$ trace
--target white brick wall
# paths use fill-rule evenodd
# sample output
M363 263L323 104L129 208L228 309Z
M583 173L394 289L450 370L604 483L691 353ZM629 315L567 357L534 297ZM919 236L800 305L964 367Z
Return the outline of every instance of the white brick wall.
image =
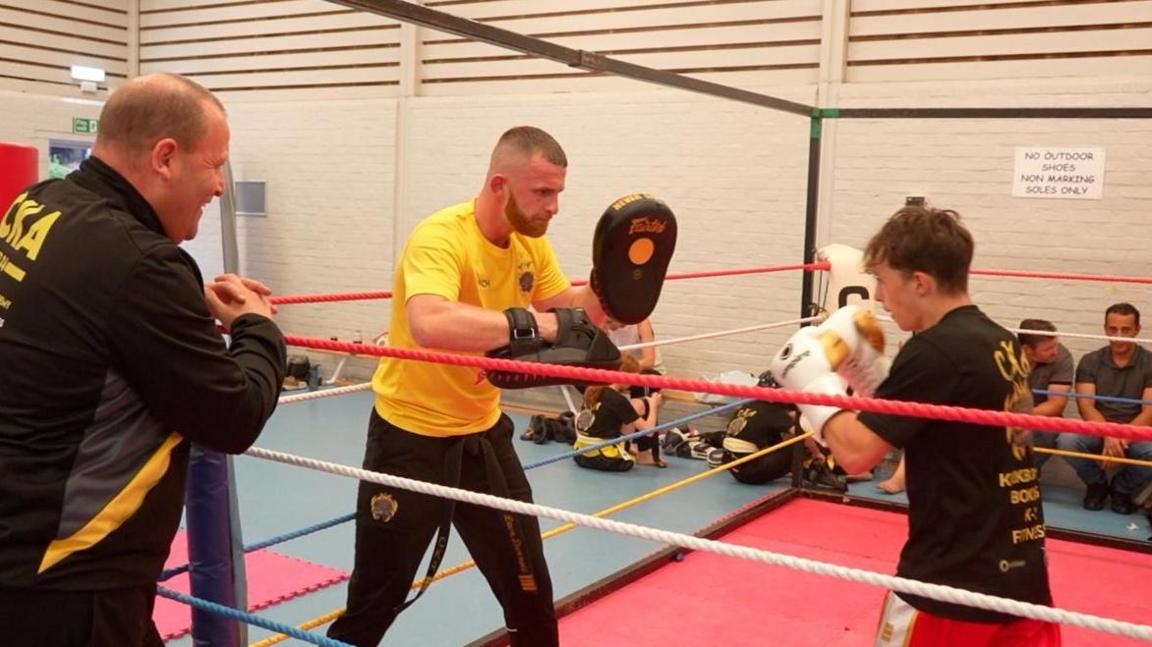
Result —
M325 293L391 289L393 250L393 200L396 147L396 102L391 100L338 100L291 103L234 103L228 106L233 131L232 162L235 179L267 181L267 217L239 217L238 230L242 272L269 283L278 294ZM359 333L366 341L387 327L388 306L385 300L285 306L278 319L284 329L294 334L350 340ZM336 361L328 357L319 360L330 370ZM362 376L368 369L367 363L360 362Z
M834 173L824 180L834 182L831 204L825 204L831 240L860 247L907 195L925 195L932 205L959 210L977 242L974 267L1145 276L1152 275L1148 260L1152 241L1152 223L1149 219L1152 165L1152 120L978 120L926 119L922 120L844 120L835 122ZM915 106L920 107L994 106L998 107L1149 106L1152 77L1095 81L1072 79L1035 81L845 85L840 88L841 107ZM1152 318L1152 292L1147 285L974 277L971 285L974 298L992 317L1012 327L1025 317L1047 318L1068 332L1102 333L1104 308L1117 301L1130 301ZM1017 146L1096 146L1107 150L1103 200L1024 199L1011 197L1014 153ZM1069 339L1065 341L1076 357L1104 343Z

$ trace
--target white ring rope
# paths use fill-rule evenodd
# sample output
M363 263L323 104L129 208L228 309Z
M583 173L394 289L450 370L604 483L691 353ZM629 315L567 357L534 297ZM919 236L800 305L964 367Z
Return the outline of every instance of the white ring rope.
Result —
M280 452L253 447L245 453L252 456L365 481L515 513L543 517L640 538L654 542L781 566L805 572L869 584L936 600L994 611L1049 622L1057 622L1152 642L1152 626L1148 626L968 591L952 587L928 583L761 550L647 527L494 496L336 464Z
M1042 336L1050 336L1115 341L1139 343L1152 343L1152 339L1146 339L1131 337L1118 337L1103 335L1083 333L1071 333L1059 331L1054 332L1052 331L1024 329L1014 328L1005 328L1009 331L1015 333L1021 333L1034 334Z
M1022 333L1050 337L1050 336L1086 339L1152 344L1152 339L1139 338L1135 337L1122 337L1083 333L1073 333L1056 330L1058 331L1026 329L1009 327L1005 326L1004 328L1009 331L1017 334ZM876 318L885 322L895 324L895 322L890 315L880 313L876 313Z
M372 386L371 382L364 383L330 389L326 389L279 397L278 404L288 404L296 402L326 398L370 390Z
M618 350L627 351L652 347L675 344L708 339L745 333L774 328L785 327L824 320L823 315L798 319L783 321L703 334L676 338L661 339L648 342L620 346Z

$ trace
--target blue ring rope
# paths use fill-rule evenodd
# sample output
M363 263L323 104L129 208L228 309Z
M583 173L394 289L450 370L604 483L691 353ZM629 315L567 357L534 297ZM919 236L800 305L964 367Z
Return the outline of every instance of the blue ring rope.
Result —
M1097 400L1107 402L1125 403L1129 404L1152 405L1152 401L1148 400L1127 398L1115 396L1107 396L1083 394L1078 393L1073 390L1065 392L1056 392L1034 388L1033 393L1053 397L1068 397L1072 398Z
M580 454L626 441L635 439L675 427L686 422L734 409L756 401L756 399L743 399L696 413L656 426L594 444L524 465L526 471L538 467L570 458Z
M255 615L212 602L181 593L162 587L158 587L157 594L164 597L205 610L212 613L293 637L306 642L324 647L356 647L347 643L311 633Z
M700 418L730 410L754 401L754 399L745 399L691 414L657 426L596 444L524 465L525 471L573 457L578 454L621 442L630 440L653 433L657 433ZM249 553L354 520L355 512L341 516L245 546L244 553ZM185 564L162 571L159 581L166 581L189 570L191 564Z
M183 594L163 587L158 587L158 595L200 608L210 612L293 637L310 643L327 647L352 647L345 643L307 632L229 607ZM755 401L755 399L744 399L685 416L663 424L541 460L523 466L525 471L570 458L581 453L666 430L690 421L731 410ZM276 536L244 547L244 552L248 553L340 524L355 519L355 512L291 532ZM189 563L162 572L160 581L165 581L190 569Z
M243 548L243 553L249 553L293 539L300 537L350 521L355 518L355 513L351 513L309 526L298 530L275 536L265 540L248 545ZM189 570L190 564L183 565L162 571L159 581L163 582Z

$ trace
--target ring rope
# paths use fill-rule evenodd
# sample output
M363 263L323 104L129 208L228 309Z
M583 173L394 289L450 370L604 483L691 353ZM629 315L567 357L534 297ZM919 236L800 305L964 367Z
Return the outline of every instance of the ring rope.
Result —
M326 462L260 448L250 448L247 453L257 457L415 492L498 509L506 512L544 517L635 537L659 543L792 568L796 570L868 584L936 600L1049 622L1058 622L1152 642L1152 627L1014 600L847 567L676 533L535 504L527 503Z
M757 274L794 270L816 271L817 270L830 270L830 264L825 262L803 264L792 264L724 270L672 273L665 275L664 280L669 281L702 278ZM268 298L269 302L276 305L362 300L390 299L394 294L390 291L370 291L368 292L274 296ZM572 286L580 286L588 284L587 280L571 281Z
M812 432L807 432L756 452L660 488L645 494L593 513L597 517L606 517L712 476L800 442L812 436ZM472 568L477 565L472 559L446 569L442 569L431 578L416 579L411 585L410 589L416 589L424 585L425 579L432 583ZM298 630L307 631L331 621L343 614L346 609L340 608L296 626ZM542 533L542 539L547 540L576 528L578 524L569 523ZM286 634L281 634L254 643L248 647L269 647L290 637Z
M390 299L394 293L390 291L366 291L360 292L320 294L286 295L268 297L267 301L274 305L284 305L310 303L323 303L344 301Z
M824 320L824 316L813 316L804 318L783 321L715 332L676 338L669 338L620 346L618 350L627 351L660 346L676 344L721 337L774 328L785 327Z
M524 465L522 469L526 471L576 456L578 454L661 431L710 415L722 413L754 401L745 399L684 416L655 427L644 430L622 437L608 440ZM300 529L269 538L243 547L245 554L317 532L355 519L354 513L349 513L344 515L310 525ZM165 581L189 570L190 564L187 563L162 571L159 581Z
M1082 399L1131 404L1152 405L1152 400L1137 399L1114 396L1107 396L1091 394L1078 393L1072 390L1064 392L1054 391L1039 389L1033 389L1032 393L1054 397L1067 397L1075 399Z
M1152 461L1122 457L1105 456L1102 454L1091 454L1073 451L1050 448L1034 447L1035 452L1065 457L1082 458L1101 462L1132 465L1147 467L1152 467Z
M526 464L523 469L528 470L561 461L587 451L591 451L615 444L673 428L690 421L711 415L723 413L729 410L750 403L751 399L742 400L688 415L648 429L638 431L618 438L610 439L591 445ZM247 553L313 533L352 520L355 515L348 514L295 531L283 534L245 547L243 552ZM1099 455L1036 447L1035 451L1048 454L1097 460L1106 460L1113 463L1152 467L1152 462L1122 457L1103 458ZM160 581L164 581L188 570L188 564L165 570L161 575ZM1063 395L1074 397L1089 397L1081 394L1052 392L1034 389L1035 393L1058 396ZM1111 401L1134 402L1152 404L1152 401L1135 400L1100 396L1096 399L1106 399ZM357 390L365 390L369 385L356 385ZM329 395L341 395L334 388Z
M1129 342L1137 344L1147 344L1152 343L1151 338L1139 337L1118 337L1088 333L1065 333L1060 330L1053 331L1049 330L1034 330L1030 328L1011 328L1004 326L1002 327L1010 333L1036 335L1043 337L1073 337L1079 340L1098 340L1112 342ZM896 323L890 314L877 313L876 318L887 323Z
M275 545L351 521L355 518L354 512L345 515L314 524L286 533L269 538L243 547L242 552L248 554ZM158 581L163 582L190 570L191 562L162 571Z
M611 439L582 448L550 457L525 465L523 469L528 470L570 458L578 454L666 430L696 419L720 413L750 403L750 398L685 416L649 429L641 430L619 438ZM245 547L243 552L247 553L281 543L350 521L355 517L352 513L267 539ZM302 395L313 397L287 396L279 400L284 403L341 395L369 389L372 384L366 383ZM1098 460L1105 460L1096 455L1042 448L1035 449L1041 453ZM184 564L162 572L159 581L165 581L188 570L189 564ZM1107 459L1111 462L1146 466L1152 466L1152 462L1120 457ZM1049 392L1035 389L1035 393L1058 396L1089 397L1082 394ZM1097 396L1097 399L1126 402L1152 403L1147 401Z
M279 632L309 643L319 645L323 647L356 647L347 643L299 630L294 627L210 601L188 595L163 587L158 587L157 595L222 616L273 631Z
M1083 281L1110 282L1152 284L1152 278L1114 275L1104 275L1077 273L1063 273L1009 270L992 269L972 269L968 272L973 275L997 276L1023 278L1032 278L1055 279Z
M370 390L372 386L372 382L367 382L358 384L329 389L319 390L279 397L278 404L288 404L296 402L326 398Z
M1075 333L1046 331L1015 328L1006 328L1010 332L1017 333L1034 334L1047 337L1051 336L1084 339L1090 339L1125 342L1140 343L1152 343L1152 339L1148 339L1132 337L1124 337L1103 335L1086 333Z
M623 442L634 440L655 433L676 427L681 424L712 415L723 413L740 407L755 401L752 399L744 399L710 408L700 412L693 413L671 421L615 438L609 439L556 455L525 464L523 468L529 470L577 456L583 453L596 450Z
M346 608L340 608L314 618L295 626L298 631L310 632L311 630L334 621L345 613ZM285 633L280 633L250 644L248 647L268 647L282 642L292 637Z
M603 518L633 507L713 476L761 457L800 442L812 436L812 431L799 435L730 462L723 464L641 495L595 512L592 516ZM431 583L475 566L475 562L469 560L435 575L431 579ZM547 540L581 526L575 523L568 523L543 533L541 538ZM424 579L413 581L412 590L423 585Z
M562 378L579 382L615 383L665 388L787 403L832 406L845 409L985 425L1056 431L1066 431L1136 440L1152 440L1152 429L1142 429L1119 423L1086 421L998 411L851 396L833 395L714 382L568 366L401 348L372 346L290 335L285 335L288 345L353 352L358 354L393 357L414 360Z
M1152 278L1115 275L1102 275L1078 273L1063 273L992 269L970 269L969 273L973 275L1071 280L1084 281L1152 284ZM726 270L674 273L665 276L665 280L677 280L767 273L791 270L820 271L829 272L832 266L827 261L814 263L782 265ZM277 305L363 300L390 299L394 294L390 291L369 291L363 292L325 294L273 296L268 298L269 303ZM573 286L587 285L586 280L572 281Z

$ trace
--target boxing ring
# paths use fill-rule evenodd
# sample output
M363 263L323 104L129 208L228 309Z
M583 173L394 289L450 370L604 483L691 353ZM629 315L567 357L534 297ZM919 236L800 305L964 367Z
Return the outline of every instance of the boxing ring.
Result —
M366 480L541 517L549 560L556 580L562 639L569 644L614 644L628 635L630 644L698 644L713 637L727 644L762 644L763 636L731 618L731 613L760 620L769 609L766 630L795 644L862 644L871 638L884 588L891 588L1065 623L1065 645L1097 644L1108 631L1110 644L1138 644L1152 640L1152 627L1140 624L1149 614L1148 603L1115 594L1139 589L1152 573L1152 544L1051 528L1049 543L1055 608L1037 607L890 577L907 527L897 505L853 493L834 493L793 481L754 487L733 482L725 473L732 463L701 472L701 461L670 458L674 469L630 471L666 480L637 496L625 499L605 483L620 476L579 469L570 463L574 452L557 445L518 444L538 501L559 500L564 489L583 492L582 513L549 505L531 505L355 469L362 443L367 384L283 397L282 411L322 398L328 407L356 398L352 419L331 427L314 415L299 435L328 435L341 450L323 459L257 447L247 452L263 475L251 483L241 470L237 489L285 479L281 463L306 468L291 478L291 500L244 509L245 517L289 510L331 508L331 498L295 500L300 491L326 490L319 479ZM619 382L725 396L734 401L661 423L660 430L729 412L750 398L796 403L841 404L852 408L1049 429L1148 438L1150 434L1127 426L859 398L826 396L673 377L640 375L348 343L288 335L290 345L366 355L398 357L598 381ZM402 615L395 629L397 644L502 644L498 609L488 608L488 629L459 635L433 619L443 609L489 597L458 544L431 588L428 598ZM272 645L289 635L312 644L339 644L313 632L338 616L340 608L292 624L232 609L167 589L162 581L161 595L227 621L239 620L276 633L253 644ZM295 540L331 545L351 555L351 537L332 535L353 518L349 513L250 544L244 550L250 561L264 549ZM348 563L326 566L319 579L280 596L278 601L322 595L328 604L341 593ZM387 292L279 297L279 305L390 298ZM657 342L674 344L798 325L809 321L790 320ZM1149 281L1145 278L1066 274L1060 277L1013 271L1012 275L1044 279ZM741 274L828 270L826 263L731 270ZM689 515L667 495L708 487ZM290 563L250 569L290 581ZM726 271L669 275L669 280L722 278ZM470 585L439 598L434 594L458 578L472 578ZM748 460L802 441L804 434L740 460ZM631 538L625 544L604 542L601 531ZM183 575L186 564L165 571L164 581ZM274 417L266 439L279 437L279 419ZM351 489L335 505L352 507ZM999 276L1003 270L974 270ZM415 636L403 631L408 619Z

